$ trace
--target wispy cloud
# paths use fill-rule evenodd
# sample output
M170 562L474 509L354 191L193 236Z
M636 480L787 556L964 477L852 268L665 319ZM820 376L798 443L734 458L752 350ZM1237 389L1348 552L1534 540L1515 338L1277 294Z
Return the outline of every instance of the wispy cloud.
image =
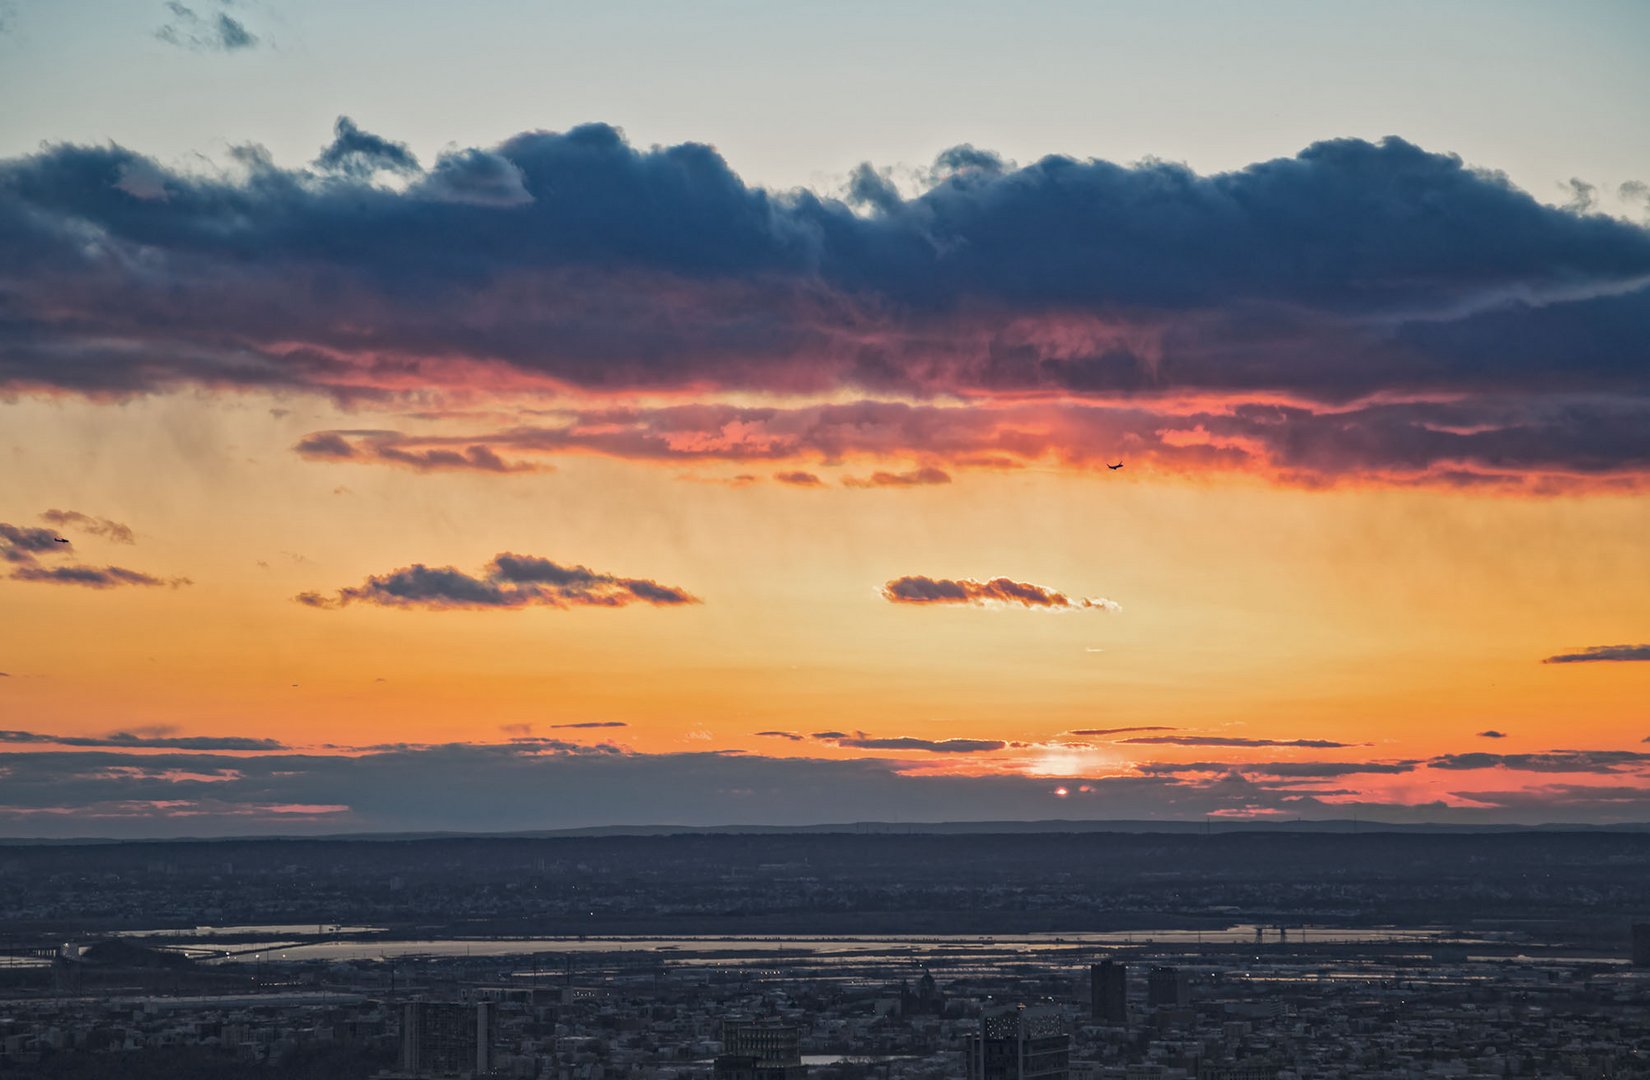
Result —
M155 37L166 43L194 51L211 52L234 52L249 49L258 44L259 38L248 30L240 20L221 10L203 14L177 0L171 0L164 5L171 17L155 32Z
M929 466L903 472L876 471L867 477L845 477L842 481L843 486L854 488L877 488L943 485L951 483L952 477L941 469Z
M58 528L72 528L119 543L130 545L135 543L135 534L129 526L104 517L96 517L72 510L50 509L40 515L40 520Z

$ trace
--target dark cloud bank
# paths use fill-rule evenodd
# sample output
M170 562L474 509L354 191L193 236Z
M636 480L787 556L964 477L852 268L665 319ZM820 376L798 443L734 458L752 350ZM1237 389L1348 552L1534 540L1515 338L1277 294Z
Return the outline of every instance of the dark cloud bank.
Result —
M341 755L265 749L268 741L236 737L202 738L224 752L170 747L163 736L111 736L82 742L10 731L4 741L70 743L74 748L0 752L0 835L157 835L378 830L506 830L616 824L804 824L835 821L1033 820L1057 817L1104 819L1195 818L1205 814L1250 814L1363 819L1514 822L1644 820L1650 817L1650 792L1641 773L1624 772L1608 786L1562 780L1526 789L1469 793L1470 805L1385 803L1328 786L1349 775L1412 772L1420 763L1275 762L1250 765L1153 763L1139 775L1081 780L998 776L906 775L911 764L870 757L848 760L767 757L729 752L637 754L611 746L525 738L495 744L403 745L351 748ZM1610 755L1569 762L1583 772L1595 767L1613 773L1635 763ZM1462 762L1460 768L1533 767L1511 758L1495 762Z
M971 147L942 154L922 192L906 197L863 169L842 198L750 187L707 145L636 148L606 124L518 135L495 147L448 151L426 168L401 144L344 120L309 168L279 168L258 148L241 148L232 175L181 174L124 147L55 146L0 164L0 389L116 395L185 386L310 388L346 396L527 380L598 391L843 393L903 399L749 411L743 422L732 406L637 411L614 427L579 411L540 429L483 432L446 447L394 432L307 440L305 452L430 468L521 469L501 449L754 457L848 454L958 463L1036 458L1091 464L1111 454L1184 469L1249 468L1308 485L1346 476L1459 485L1516 484L1538 492L1639 482L1650 466L1650 230L1592 213L1542 205L1498 175L1396 139L1320 141L1296 155L1210 176L1164 161L1133 165L1055 157L1016 167Z

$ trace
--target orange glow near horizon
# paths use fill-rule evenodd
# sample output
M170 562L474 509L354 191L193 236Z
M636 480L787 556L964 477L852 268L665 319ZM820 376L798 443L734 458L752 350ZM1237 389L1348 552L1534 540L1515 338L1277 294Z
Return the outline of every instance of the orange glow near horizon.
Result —
M310 398L245 397L206 410L189 394L109 405L26 399L6 404L12 463L0 519L26 525L48 508L67 507L131 524L136 545L76 534L79 557L192 580L187 587L96 591L5 580L0 642L7 728L77 738L140 730L268 738L307 752L350 754L377 744L499 743L535 737L654 755L727 750L775 758L892 759L913 776L1018 776L1062 781L1054 796L1105 817L1083 780L1144 775L1154 763L1422 762L1445 754L1630 748L1642 743L1650 664L1540 664L1548 654L1641 639L1650 586L1642 561L1650 504L1627 496L1523 498L1357 486L1326 491L1049 468L966 471L947 484L884 490L681 483L679 466L576 454L555 456L553 473L433 473L306 461L289 450L309 430L378 426ZM302 591L329 592L411 564L475 569L505 551L682 588L704 603L674 608L401 611L362 604L325 612L292 601ZM1328 803L1375 799L1472 805L1470 793L1559 783L1640 784L1640 775L1418 768L1396 775L1356 774L1298 783ZM1121 602L1119 611L890 605L877 594L884 581L911 574L958 579L1003 576ZM823 730L922 740L1001 740L1001 750L964 753L858 748L808 736ZM1235 743L1178 745L1066 733L1123 727Z

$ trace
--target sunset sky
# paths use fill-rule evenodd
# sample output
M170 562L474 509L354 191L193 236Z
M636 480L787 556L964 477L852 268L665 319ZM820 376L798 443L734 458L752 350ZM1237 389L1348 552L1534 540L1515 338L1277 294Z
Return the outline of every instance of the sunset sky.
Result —
M690 824L1037 819L1349 818L1469 823L1650 821L1650 7L1635 3L874 4L333 4L312 0L0 1L0 743L0 836L126 836Z

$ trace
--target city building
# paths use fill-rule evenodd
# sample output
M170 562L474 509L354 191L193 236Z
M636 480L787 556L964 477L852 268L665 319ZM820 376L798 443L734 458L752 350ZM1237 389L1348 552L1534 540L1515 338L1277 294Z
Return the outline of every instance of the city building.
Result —
M1090 966L1091 988L1091 1016L1095 1021L1114 1024L1127 1023L1127 970L1125 965L1119 962L1107 960Z
M1632 924L1632 964L1636 967L1650 967L1650 923L1641 923Z
M1166 1007L1174 1008L1186 1006L1190 1000L1188 978L1185 972L1171 966L1155 966L1148 972L1147 997L1148 1005L1153 1008Z
M967 1036L965 1047L967 1080L1069 1080L1071 1038L1064 1016L1058 1008L1017 1005L987 1010L981 1018L978 1031Z
M902 982L900 997L900 1015L905 1016L939 1016L944 1013L945 999L931 973L925 972L919 980L914 991Z
M713 1069L716 1080L799 1080L806 1075L806 1068L801 1059L801 1040L799 1028L792 1024L726 1018L721 1025L722 1052L714 1060Z
M491 1072L493 1064L492 1036L496 1027L495 1006L492 1002L463 1003L422 1001L406 1003L402 1011L401 1048L401 1070L403 1076L437 1078L482 1076Z

